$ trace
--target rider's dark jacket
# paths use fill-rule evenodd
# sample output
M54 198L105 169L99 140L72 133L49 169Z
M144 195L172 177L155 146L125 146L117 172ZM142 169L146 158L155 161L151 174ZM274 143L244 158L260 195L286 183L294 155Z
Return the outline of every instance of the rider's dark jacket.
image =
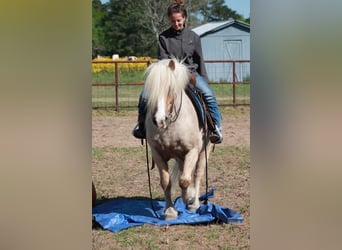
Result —
M207 73L205 67L203 60L202 50L200 38L196 33L186 27L180 31L176 31L171 27L159 35L158 50L158 59L172 58L173 57L179 60L185 59L184 62L190 71L194 73L196 72L203 77L208 81Z

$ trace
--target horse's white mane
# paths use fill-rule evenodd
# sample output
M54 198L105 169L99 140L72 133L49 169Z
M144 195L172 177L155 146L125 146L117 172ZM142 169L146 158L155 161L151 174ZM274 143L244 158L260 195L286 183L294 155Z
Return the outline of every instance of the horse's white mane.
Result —
M175 59L163 59L157 62L151 64L146 70L146 78L144 86L144 94L148 100L148 104L152 109L156 107L158 99L161 95L166 95L171 92L172 93L180 93L180 91L184 90L189 81L189 77L188 70L186 66ZM171 60L173 60L174 64L174 69L170 68L169 64Z

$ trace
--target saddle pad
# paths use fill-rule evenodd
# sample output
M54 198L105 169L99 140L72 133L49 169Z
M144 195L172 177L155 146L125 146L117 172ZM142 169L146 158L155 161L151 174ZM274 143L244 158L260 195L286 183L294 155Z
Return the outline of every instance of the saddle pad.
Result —
M102 228L110 231L115 232L131 227L146 224L150 224L159 226L181 224L190 224L207 223L215 220L231 224L243 222L243 216L237 212L228 208L223 208L208 201L207 204L203 204L195 211L190 211L185 208L185 205L179 196L174 203L175 207L179 214L178 219L168 220L164 220L165 201L134 198L118 198L95 206L92 211L95 221L100 224ZM213 197L214 189L213 189L208 192L208 197ZM206 195L202 195L199 200L204 200ZM154 213L151 202L152 202L157 216Z
M190 99L193 104L197 114L199 121L200 124L198 125L203 126L205 123L206 118L205 115L205 111L201 100L197 93L195 91L193 86L192 88L189 84L185 90L185 91L187 95Z

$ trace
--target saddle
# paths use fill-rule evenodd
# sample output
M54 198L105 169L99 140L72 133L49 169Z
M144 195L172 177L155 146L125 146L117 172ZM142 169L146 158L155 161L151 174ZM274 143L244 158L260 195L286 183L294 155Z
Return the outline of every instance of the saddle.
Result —
M211 117L207 106L201 94L197 88L195 87L196 81L196 77L192 74L190 74L190 80L185 91L187 95L191 101L196 111L198 118L200 127L204 127L207 126L209 130L214 130L215 126L213 121Z

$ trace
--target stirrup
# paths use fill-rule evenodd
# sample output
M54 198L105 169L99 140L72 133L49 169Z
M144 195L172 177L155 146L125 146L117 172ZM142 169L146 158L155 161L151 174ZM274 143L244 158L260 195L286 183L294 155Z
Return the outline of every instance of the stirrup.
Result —
M216 144L218 144L222 142L223 140L223 136L221 132L221 128L220 128L216 125L215 124L215 129L212 131L210 131L209 138L211 143Z
M146 138L146 134L145 129L142 128L139 124L139 123L133 128L132 133L132 135L138 139L144 139Z

